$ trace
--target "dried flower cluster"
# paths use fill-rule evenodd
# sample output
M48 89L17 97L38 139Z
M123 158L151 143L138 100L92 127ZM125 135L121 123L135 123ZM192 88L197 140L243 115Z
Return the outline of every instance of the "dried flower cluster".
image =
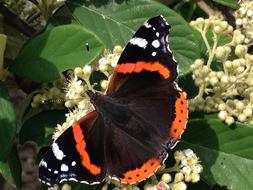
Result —
M237 29L239 29L245 36L245 38L244 43L249 44L247 43L252 43L253 35L253 1L249 0L245 0L240 2L240 7L236 12L235 10L234 17L235 15Z
M252 79L253 75L253 71L252 67L253 63L253 55L248 52L248 46L244 45L245 35L238 29L234 30L225 20L224 22L221 18L211 17L207 19L199 18L197 20L190 23L192 27L199 31L207 48L208 58L207 60L203 59L197 59L191 66L195 85L199 87L199 93L194 99L190 100L190 107L191 111L219 112L218 117L229 125L231 125L237 119L242 122L250 122L252 119L253 97ZM212 33L212 44L208 41L207 34L210 30ZM225 38L230 39L227 43L220 45L220 41Z

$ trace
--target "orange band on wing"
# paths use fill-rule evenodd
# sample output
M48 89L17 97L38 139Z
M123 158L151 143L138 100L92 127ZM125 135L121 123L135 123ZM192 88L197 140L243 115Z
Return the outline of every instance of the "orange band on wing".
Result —
M145 71L149 71L153 72L156 71L160 73L165 79L169 78L170 74L170 70L166 67L160 63L158 62L147 62L139 61L135 63L125 63L118 65L117 64L116 70L118 73L122 73L125 74L135 72L135 73L139 73L144 70Z
M79 124L77 123L73 125L73 131L74 137L76 144L76 150L77 150L81 157L81 162L84 167L90 171L88 172L90 172L95 175L101 174L101 169L100 167L95 165L90 162L90 158L89 155L86 150L86 141L85 143L83 132Z
M175 114L176 116L174 121L173 122L169 133L171 138L172 137L174 141L175 142L180 138L186 127L186 125L188 118L188 102L186 98L186 94L184 92L180 92L180 96L177 99L175 103Z
M154 159L150 159L139 168L134 169L127 172L123 174L124 176L124 177L119 179L121 183L126 184L133 184L142 181L146 179L156 172L156 171L161 165L162 161L160 160Z

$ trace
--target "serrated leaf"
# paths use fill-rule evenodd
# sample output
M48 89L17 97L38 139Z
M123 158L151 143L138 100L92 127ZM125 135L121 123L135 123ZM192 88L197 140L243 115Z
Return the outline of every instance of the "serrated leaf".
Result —
M12 147L13 142L15 137L16 131L16 118L11 99L8 93L8 91L7 89L1 81L0 82L0 148L0 160L2 160L6 159Z
M61 124L66 120L65 116L66 110L52 110L50 111L46 111L39 113L35 116L31 117L25 121L20 131L20 143L22 144L26 142L27 141L32 141L36 142L39 146L46 146L51 145L52 141L52 135L57 124Z
M253 187L253 171L252 173L253 165L253 127L246 124L238 123L232 127L229 127L217 118L213 117L213 115L208 115L201 119L193 119L189 121L186 132L184 133L182 141L177 148L190 148L194 150L200 158L204 169L202 176L204 180L211 185L215 185L216 183L222 186L226 186L228 189L235 190L241 189L246 190L251 190Z
M169 39L169 43L174 55L180 66L181 75L189 72L189 66L200 54L199 49L192 30L184 19L175 12L164 5L155 1L147 0L139 0L117 1L110 0L106 1L96 0L90 1L72 0L65 3L73 13L75 20L95 33L106 44L107 48L111 48L116 45L125 46L135 31L149 18L155 16L162 14L172 26L171 33Z
M101 54L103 47L102 42L93 34L89 31L83 27L78 25L62 25L64 26L59 26L47 31L32 39L25 47L18 56L14 62L10 67L10 70L19 75L25 78L38 82L47 82L52 81L58 79L63 71L73 68L77 67L81 67L92 62ZM89 50L85 47L87 42L89 45Z
M213 0L218 3L229 7L234 9L238 9L239 7L238 1L236 0Z

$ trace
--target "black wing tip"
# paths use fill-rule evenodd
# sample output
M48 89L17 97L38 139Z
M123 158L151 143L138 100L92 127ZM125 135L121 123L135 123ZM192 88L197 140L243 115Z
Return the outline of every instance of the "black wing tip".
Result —
M170 29L171 27L171 25L167 22L166 18L162 15L158 15L158 16L153 17L146 21L147 22L151 24L152 25L157 26L161 26L159 27Z

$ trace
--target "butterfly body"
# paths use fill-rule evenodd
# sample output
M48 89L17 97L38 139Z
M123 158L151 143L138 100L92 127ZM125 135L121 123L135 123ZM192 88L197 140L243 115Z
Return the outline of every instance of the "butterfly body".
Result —
M83 183L94 184L102 182L106 176L125 184L133 184L144 180L151 176L163 163L168 156L168 152L175 144L180 137L185 128L188 115L186 95L177 85L175 81L178 74L177 65L176 61L168 47L167 38L170 27L162 16L158 16L146 21L135 34L126 47L121 56L114 72L111 77L108 88L105 95L88 92L95 110L82 118L62 134L54 143L41 162L39 172L40 180L44 183L51 185L68 180L77 181Z

